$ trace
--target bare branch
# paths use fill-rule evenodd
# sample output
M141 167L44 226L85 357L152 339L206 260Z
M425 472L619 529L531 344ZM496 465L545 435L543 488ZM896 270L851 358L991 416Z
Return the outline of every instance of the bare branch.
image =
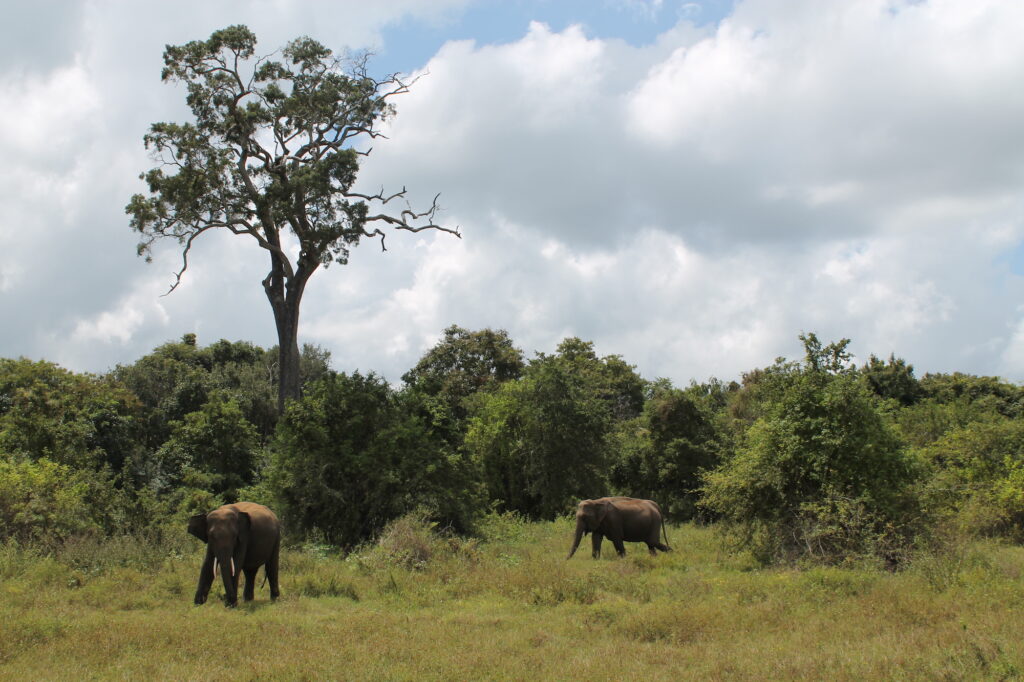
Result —
M175 273L175 281L165 293L160 296L163 297L170 295L180 284L183 276L188 267L188 256L193 242L206 229L202 229L190 235L187 239L182 254L182 267Z
M385 204L394 199L405 195L407 191L405 187L400 191L386 197L383 195L383 186L380 191L374 195L369 195L353 192L345 192L344 194L345 198L359 198L369 202L370 201L379 201L384 204Z

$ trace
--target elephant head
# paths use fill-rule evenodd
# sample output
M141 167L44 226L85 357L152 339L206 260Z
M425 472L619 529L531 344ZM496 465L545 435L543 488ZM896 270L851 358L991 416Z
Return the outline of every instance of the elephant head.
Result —
M583 500L578 504L576 514L576 528L573 543L567 559L571 558L576 551L584 535L591 532L599 532L613 506L608 500Z
M226 602L230 607L237 603L238 574L243 565L250 538L252 524L249 514L230 505L225 505L207 514L198 514L191 517L188 524L188 532L207 544L207 550L195 598L196 605L205 603L211 586L215 580L219 568L223 578Z

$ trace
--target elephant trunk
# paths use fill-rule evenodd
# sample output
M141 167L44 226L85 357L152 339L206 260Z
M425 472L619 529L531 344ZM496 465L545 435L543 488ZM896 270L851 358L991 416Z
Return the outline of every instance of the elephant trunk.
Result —
M575 531L573 544L567 557L567 560L572 558L572 557L577 550L585 531L584 521L581 517L577 517L576 527Z
M233 554L233 548L229 546L226 548L219 548L216 552L216 563L219 565L225 591L225 599L228 605L234 605L237 601L237 575L235 569L235 564Z

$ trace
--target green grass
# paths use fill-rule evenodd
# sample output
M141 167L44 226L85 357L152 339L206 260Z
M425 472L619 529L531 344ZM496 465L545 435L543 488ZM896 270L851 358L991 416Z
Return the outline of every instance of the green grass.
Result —
M669 529L673 553L651 558L641 545L627 545L629 557L591 560L585 546L571 562L564 559L572 536L569 522L527 524L499 516L486 527L484 541L431 536L414 519L395 525L379 544L343 558L316 544L286 551L282 558L282 598L274 604L263 589L253 603L227 610L214 597L201 608L191 604L202 548L184 537L173 547L138 541L82 542L50 557L0 544L0 679L301 679L452 680L628 679L1017 679L1024 673L1024 549L991 543L974 544L954 558L929 555L898 574L866 566L844 568L760 569L746 556L727 553L712 530L690 526Z

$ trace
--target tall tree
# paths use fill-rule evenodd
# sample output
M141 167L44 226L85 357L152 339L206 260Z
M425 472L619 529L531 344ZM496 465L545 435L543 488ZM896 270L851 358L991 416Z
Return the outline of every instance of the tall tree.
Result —
M142 235L137 250L149 260L151 247L160 238L172 238L182 246L182 262L171 290L176 288L187 268L192 245L202 234L219 228L250 239L269 254L270 271L262 283L274 314L279 341L279 408L300 394L298 328L300 304L308 279L319 267L347 263L350 251L363 237L378 238L384 249L385 226L413 232L431 229L458 235L458 230L434 224L437 196L428 209L418 212L405 203L401 210L388 212L387 203L405 199L406 192L367 194L353 191L361 157L371 153L367 143L382 136L380 124L395 112L390 99L409 90L411 83L394 74L380 81L368 75L366 57L340 58L318 42L303 36L285 45L277 58L255 56L256 37L247 27L239 25L215 31L208 40L166 47L162 80L185 83L194 123L154 123L143 141L160 165L143 174L151 195L134 194L126 208L132 227Z

